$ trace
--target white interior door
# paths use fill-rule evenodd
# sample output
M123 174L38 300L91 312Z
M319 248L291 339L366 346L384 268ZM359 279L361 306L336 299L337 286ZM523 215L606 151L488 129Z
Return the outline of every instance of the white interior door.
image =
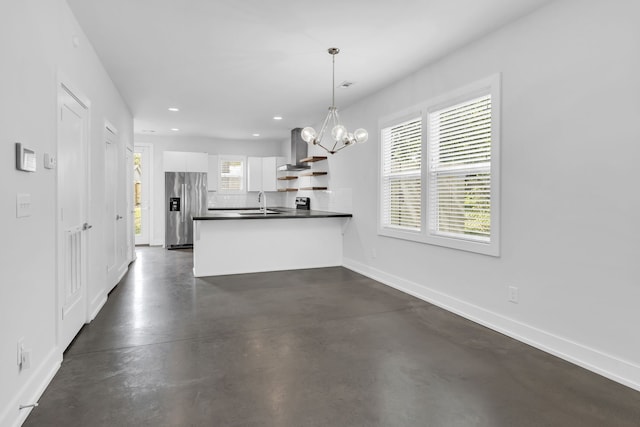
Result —
M133 218L134 211L133 204L133 187L130 185L126 185L126 228L125 232L126 246L126 258L128 263L134 260L134 241ZM134 154L131 148L127 146L126 155L126 165L127 171L126 182L131 183L133 179L133 158Z
M117 201L118 162L117 161L117 137L115 131L106 126L105 131L105 231L106 252L107 288L109 292L116 284L116 265L118 257L118 229L117 224L119 220Z
M134 150L133 182L134 196L134 219L135 245L145 245L150 243L150 196L151 190L150 186L151 164L151 147L144 145L140 145L136 144Z
M58 279L60 310L60 323L59 332L60 346L66 349L87 319L87 297L86 293L87 263L87 250L91 227L88 223L87 215L88 149L88 102L82 100L63 84L58 87L59 120L58 125L58 219L58 239L59 267Z

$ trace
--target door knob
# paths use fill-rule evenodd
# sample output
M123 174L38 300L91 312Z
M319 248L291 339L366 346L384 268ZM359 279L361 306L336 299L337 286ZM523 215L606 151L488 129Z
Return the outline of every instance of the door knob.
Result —
M125 218L123 216L117 215L116 216L116 220L119 220Z
M92 225L91 225L86 222L85 222L82 227L82 230L85 231L92 228Z

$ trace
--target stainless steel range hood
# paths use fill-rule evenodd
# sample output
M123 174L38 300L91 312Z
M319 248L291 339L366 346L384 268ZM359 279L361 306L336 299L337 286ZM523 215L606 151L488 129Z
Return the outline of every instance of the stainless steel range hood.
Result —
M307 143L301 137L302 128L296 128L291 130L291 152L290 163L278 168L278 170L285 171L297 171L310 169L309 165L300 161L307 157L308 151Z

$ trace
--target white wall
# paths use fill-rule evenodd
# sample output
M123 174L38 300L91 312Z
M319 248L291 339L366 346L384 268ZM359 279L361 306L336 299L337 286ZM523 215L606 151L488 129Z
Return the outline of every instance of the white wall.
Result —
M3 241L0 263L3 278L0 292L0 426L18 425L29 411L18 411L18 405L35 401L59 366L63 350L57 346L56 329L56 226L55 217L56 195L56 171L43 168L43 153L55 154L57 145L57 79L61 78L81 91L90 101L91 186L92 194L89 217L91 223L88 300L94 303L88 310L94 314L106 297L107 281L104 266L104 148L103 137L104 121L108 120L119 130L122 159L125 146L132 144L132 117L67 6L65 0L9 0L3 2L0 17L0 87L1 147L0 190L4 208L0 213ZM14 144L17 140L36 150L38 163L36 173L19 172L15 168L15 153ZM33 212L31 217L16 219L15 202L17 193L31 193ZM22 337L31 353L31 368L19 372L16 362L17 340ZM75 48L72 42L73 35L79 37L80 45Z
M163 152L168 151L203 152L213 155L223 154L232 155L240 155L264 157L273 156L285 156L281 142L269 141L222 140L203 137L196 137L176 136L166 137L143 134L136 134L135 139L136 143L149 143L153 145L153 166L152 181L153 193L150 201L152 221L151 236L151 245L164 245L164 193L165 189L163 165ZM210 197L215 197L217 206L232 206L236 207L253 206L258 206L256 193L239 196L216 196L212 193L208 193ZM268 200L271 207L279 203L285 198L275 193L269 195Z
M640 3L634 0L601 1L559 0L520 20L461 49L346 110L340 114L347 127L364 127L370 131L370 140L365 145L349 148L329 159L334 187L352 187L354 217L345 236L345 265L400 288L640 390L640 340L636 329L640 322L640 247L638 165L640 158L640 25ZM498 258L379 236L376 231L378 192L379 119L497 72L502 72L502 254ZM508 285L520 287L520 304L507 303Z

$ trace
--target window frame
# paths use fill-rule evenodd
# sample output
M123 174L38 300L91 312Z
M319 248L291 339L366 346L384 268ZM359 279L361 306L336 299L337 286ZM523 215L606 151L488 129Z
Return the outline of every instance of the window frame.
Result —
M425 189L423 176L425 163L421 159L421 166L418 174L421 180L421 205L420 226L419 230L404 229L386 225L383 220L386 215L384 211L384 199L385 181L384 169L385 165L384 154L385 149L384 142L383 133L386 129L400 125L421 118L421 151L423 160L426 147L424 135L425 118L422 110L418 108L412 108L386 118L379 122L379 128L380 147L379 154L379 178L378 195L379 199L378 208L378 234L385 236L398 238L408 240L421 240L420 236L424 232L426 223L423 209Z
M407 240L492 256L500 256L500 181L501 75L498 73L429 100L396 114L384 118L379 121L380 148L378 152L379 157L378 214L378 235ZM489 242L478 241L472 238L464 238L432 233L430 221L430 193L434 185L430 180L430 137L429 119L431 113L468 101L487 94L491 95L491 161L489 170L491 176L490 199L490 237ZM390 228L383 225L384 211L383 178L384 144L382 133L384 129L400 124L419 115L422 119L421 206L421 224L420 231L407 231Z
M238 155L218 155L218 177L217 175L218 185L217 192L221 194L243 194L247 193L247 160L246 156ZM242 186L240 190L231 190L224 188L222 181L223 162L232 162L234 161L238 161L242 162L242 169L241 186Z

